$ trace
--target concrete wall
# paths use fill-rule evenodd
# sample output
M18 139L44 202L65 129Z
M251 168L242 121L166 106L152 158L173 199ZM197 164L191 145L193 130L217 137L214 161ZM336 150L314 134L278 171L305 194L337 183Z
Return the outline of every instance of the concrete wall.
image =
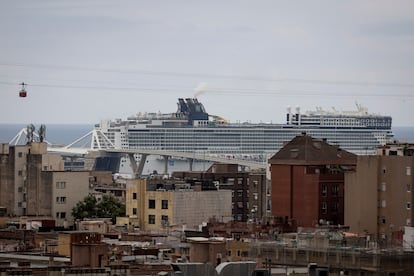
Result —
M184 192L174 192L173 219L172 224L186 224L188 228L198 229L198 226L204 222L208 222L210 218L214 217L220 221L227 222L232 220L232 192L229 190L222 190L218 191Z
M52 204L51 207L51 214L56 221L56 226L64 226L65 219L69 225L73 225L74 220L71 214L73 208L78 202L83 200L87 196L89 192L89 171L61 171L59 172L52 172L53 177L52 179L52 183L50 183L52 196L51 199ZM64 187L57 185L57 183L65 183ZM65 213L65 217L63 218L61 213ZM65 198L64 202L62 202L61 198ZM59 218L57 215L59 212Z
M8 144L1 144L0 161L0 206L7 208L7 214L11 214L11 215L15 214L15 210L18 204L15 201L15 165L14 158L15 147L9 148ZM22 187L23 176L21 176L20 184Z
M27 164L26 197L26 211L25 215L32 216L40 215L47 216L51 214L50 198L51 194L51 183L47 183L43 182L41 185L42 156L37 154L27 154Z
M190 262L210 263L215 266L224 261L227 261L227 257L226 244L224 241L207 241L203 242L190 242L190 251L189 249Z
M377 189L378 183L377 179L378 163L378 158L374 156L361 157L363 156L357 158L357 167L356 172L348 173L345 174L345 225L350 226L350 231L360 234L377 232L378 202L378 193Z
M414 157L408 156L358 156L357 169L355 173L347 173L345 179L345 224L350 226L350 231L360 234L366 232L380 239L389 239L393 231L399 231L405 226L411 226L413 219L413 214L412 210L414 181L413 177L414 171Z
M130 180L127 180L126 189L126 215L132 219L130 222L134 224L133 227L140 227L142 230L144 226L144 218L146 195L146 187L147 183L145 179L134 179ZM133 214L134 207L136 210L136 214ZM136 198L134 199L133 193L136 193ZM132 225L127 225L130 226Z
M1 190L0 199L0 206L7 207L7 213L11 215L39 215L50 214L50 209L44 203L50 204L50 199L41 197L41 195L50 195L49 188L41 184L41 172L47 170L54 170L63 169L63 163L59 155L47 154L47 143L41 143L33 142L27 145L9 146L2 146L0 154L1 158L0 171L0 186ZM44 199L43 203L40 199Z

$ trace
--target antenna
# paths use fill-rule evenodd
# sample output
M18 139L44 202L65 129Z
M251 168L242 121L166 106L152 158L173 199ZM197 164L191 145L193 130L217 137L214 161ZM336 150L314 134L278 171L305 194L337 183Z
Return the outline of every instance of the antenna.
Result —
M33 124L29 124L31 125L28 125L26 131L27 129L26 133L27 131L26 135L27 141L29 143L33 142L33 134L35 130L35 126Z
M38 131L39 141L42 142L43 142L46 135L46 126L43 124L42 123Z

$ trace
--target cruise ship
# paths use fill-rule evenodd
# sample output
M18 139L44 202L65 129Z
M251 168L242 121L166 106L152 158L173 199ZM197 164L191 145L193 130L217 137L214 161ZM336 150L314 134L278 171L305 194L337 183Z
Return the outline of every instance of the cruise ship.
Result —
M276 124L272 123L231 123L221 116L208 114L202 103L196 98L179 98L177 112L167 113L139 113L126 119L104 120L94 127L103 132L112 142L116 148L129 149L149 149L182 152L193 152L201 154L232 158L250 159L260 161L265 161L286 143L296 136L305 133L356 154L375 154L377 147L391 140L393 136L391 128L392 122L392 117L368 113L368 109L358 104L355 111L341 112L334 109L326 111L319 107L314 111L300 112L300 108L288 108L285 123Z

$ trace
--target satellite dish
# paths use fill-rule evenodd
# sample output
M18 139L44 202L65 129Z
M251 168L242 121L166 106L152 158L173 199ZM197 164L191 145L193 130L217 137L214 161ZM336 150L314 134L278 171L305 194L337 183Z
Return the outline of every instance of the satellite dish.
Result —
M25 98L26 96L27 98L27 91L25 90L25 86L28 84L26 84L23 82L20 84L22 87L19 93L19 97Z

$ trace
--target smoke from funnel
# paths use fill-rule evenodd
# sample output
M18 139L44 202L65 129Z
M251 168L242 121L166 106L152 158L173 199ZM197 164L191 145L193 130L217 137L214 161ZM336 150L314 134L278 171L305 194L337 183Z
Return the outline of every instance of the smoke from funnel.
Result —
M195 91L194 98L196 98L200 95L206 92L207 92L207 83L203 82L201 83L196 87L194 91Z

